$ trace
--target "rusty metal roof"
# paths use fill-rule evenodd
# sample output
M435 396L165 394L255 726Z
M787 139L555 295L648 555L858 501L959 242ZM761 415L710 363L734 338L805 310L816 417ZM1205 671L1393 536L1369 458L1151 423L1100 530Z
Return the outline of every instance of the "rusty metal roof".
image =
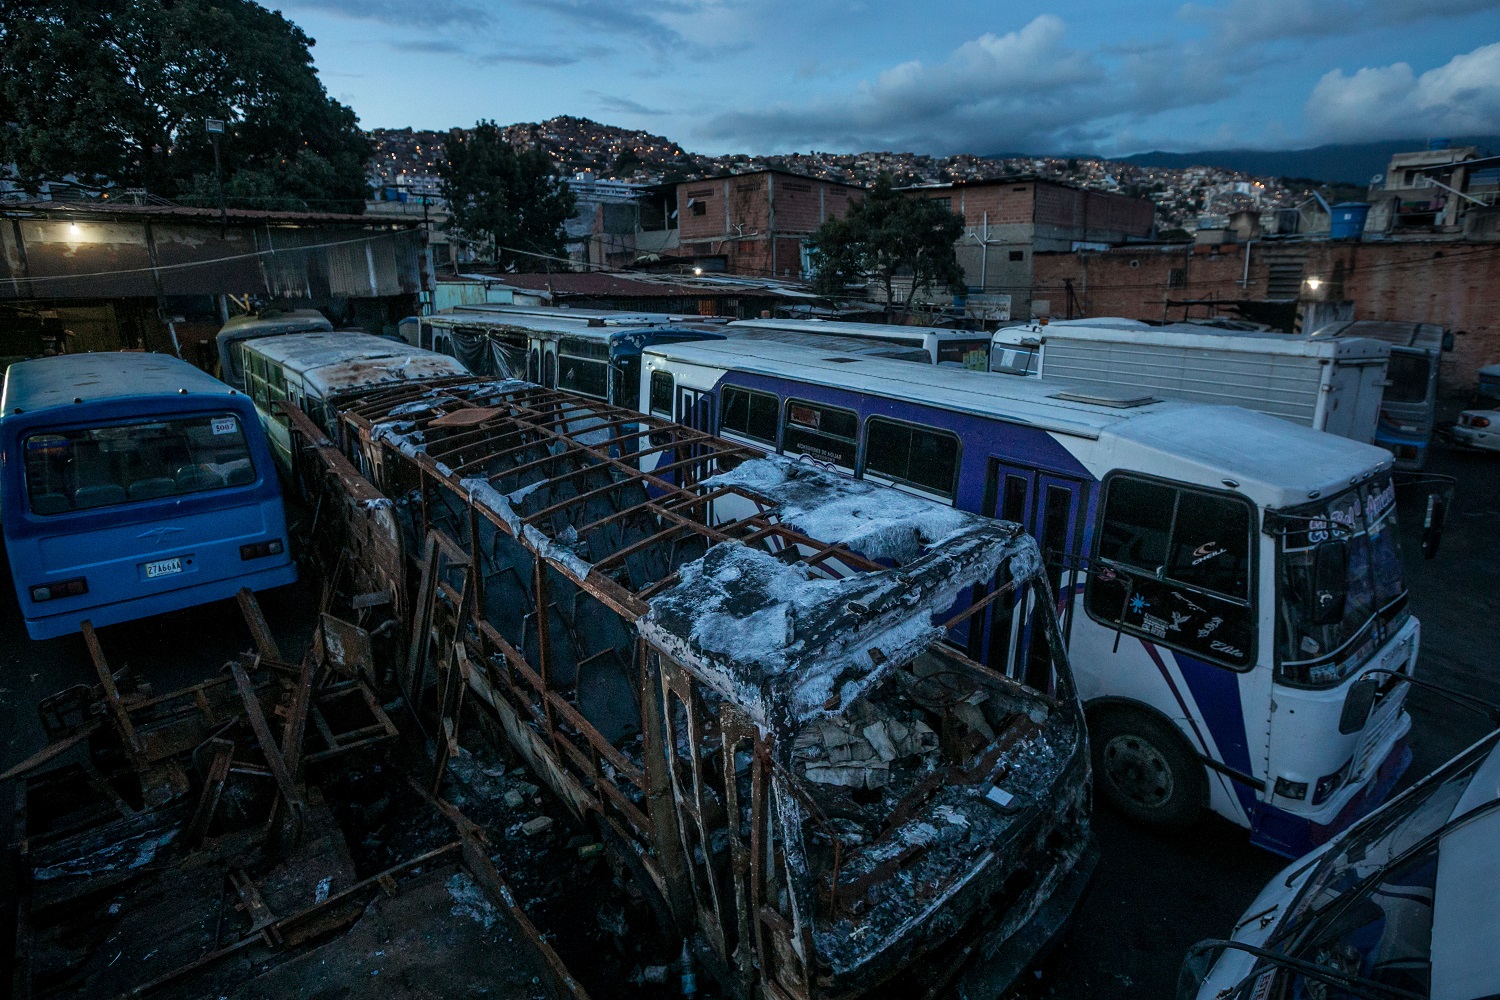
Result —
M67 202L37 200L17 202L0 202L0 217L41 217L107 219L111 217L130 220L155 218L217 221L220 215L218 208L179 206L138 205L103 202ZM359 214L312 212L274 211L231 208L223 213L230 222L280 223L286 224L317 223L321 224L346 223L404 229L419 228L421 221Z

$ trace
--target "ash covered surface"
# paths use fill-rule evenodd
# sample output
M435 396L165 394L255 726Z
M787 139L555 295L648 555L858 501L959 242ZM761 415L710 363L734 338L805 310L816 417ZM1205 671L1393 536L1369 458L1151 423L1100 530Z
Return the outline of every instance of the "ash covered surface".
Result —
M818 802L820 814L806 819L809 876L817 886L820 904L813 932L820 956L836 974L847 974L892 948L906 948L930 934L939 940L967 920L968 912L944 913L953 898L981 880L1002 881L1027 850L1015 841L1032 836L1039 812L1047 810L1080 738L1070 713L1052 710L1042 699L1021 690L956 678L935 657L925 656L910 669L895 671L870 697L862 698L836 719L817 719L802 727L794 754L794 770ZM994 787L1010 797L1004 809L986 796ZM976 893L986 899L997 886Z

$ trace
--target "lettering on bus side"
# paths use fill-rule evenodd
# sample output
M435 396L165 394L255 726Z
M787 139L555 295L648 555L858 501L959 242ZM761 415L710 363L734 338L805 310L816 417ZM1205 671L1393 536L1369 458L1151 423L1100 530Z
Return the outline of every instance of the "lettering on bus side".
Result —
M1094 562L1086 584L1085 605L1089 615L1101 623L1238 670L1253 665L1256 625L1253 595L1254 509L1243 497L1126 474L1107 476Z
M856 467L858 418L854 411L790 398L785 404L782 452L792 455L804 455L851 470Z

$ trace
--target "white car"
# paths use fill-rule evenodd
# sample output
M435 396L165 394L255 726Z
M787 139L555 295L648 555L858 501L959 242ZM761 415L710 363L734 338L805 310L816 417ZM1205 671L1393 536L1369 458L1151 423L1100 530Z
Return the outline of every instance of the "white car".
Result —
M1449 437L1457 444L1484 450L1500 451L1500 409L1470 409L1460 412L1456 423L1448 430Z
M1190 950L1179 984L1178 1000L1482 1000L1500 995L1500 746L1499 731L1493 733L1327 844L1300 859L1273 878L1233 929L1231 941L1204 941Z

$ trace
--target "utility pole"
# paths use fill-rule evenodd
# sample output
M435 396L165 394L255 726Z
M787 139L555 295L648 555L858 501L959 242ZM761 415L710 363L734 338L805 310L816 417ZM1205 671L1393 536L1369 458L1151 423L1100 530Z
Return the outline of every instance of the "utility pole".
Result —
M221 232L221 240L227 233L227 214L225 204L220 151L220 137L226 129L226 124L224 120L210 118L205 120L205 127L210 139L214 155L216 186L220 212Z

